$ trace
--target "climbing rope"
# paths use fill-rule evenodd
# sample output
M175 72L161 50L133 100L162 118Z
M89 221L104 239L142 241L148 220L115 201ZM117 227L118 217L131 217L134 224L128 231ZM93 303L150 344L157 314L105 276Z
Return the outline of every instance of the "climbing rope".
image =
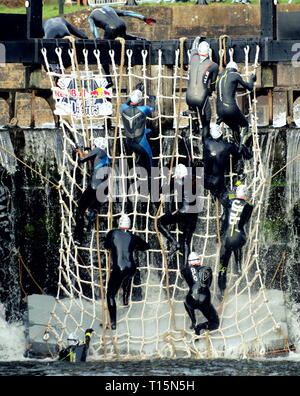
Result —
M61 168L61 186L67 198L61 202L62 216L60 275L57 298L49 320L49 328L60 343L69 328L82 331L84 317L96 329L95 333L98 337L93 346L97 351L99 358L124 360L131 358L178 356L208 358L219 357L233 350L241 357L251 356L256 347L260 356L264 353L268 337L282 340L283 334L279 334L278 325L265 295L261 272L258 265L258 248L257 235L258 223L261 216L260 205L257 206L249 234L250 241L245 250L245 260L241 277L235 277L230 272L224 300L219 309L221 324L220 329L197 336L189 329L190 323L183 306L183 301L188 289L180 274L178 254L175 262L167 263L166 252L156 225L166 199L161 195L158 210L152 214L149 209L149 197L145 197L145 204L139 208L137 202L142 195L137 189L135 160L133 164L133 175L128 176L122 167L120 175L114 175L112 181L121 181L122 187L129 178L134 178L131 194L128 213L132 218L132 231L145 236L151 247L139 264L140 283L132 285L132 290L138 286L142 294L125 308L117 301L118 313L117 330L112 336L105 333L106 327L105 283L109 279L110 261L109 254L101 246L101 240L111 228L113 218L124 212L126 196L119 191L111 192L113 200L122 197L122 205L112 203L104 214L98 214L95 229L91 230L88 245L74 248L72 241L74 219L73 212L76 207L76 197L82 190L85 180L79 184L75 176L76 164L69 152L74 143L81 140L81 129L66 117L61 116L61 123L70 133L64 133L63 164ZM172 169L176 161L180 161L178 150L180 111L186 77L183 66L184 38L180 42L179 57L176 49L176 66L171 74L161 61L162 55L160 50L156 76L151 75L151 67L147 65L147 51L142 51L143 67L131 66L131 51L125 51L125 44L121 42L120 68L115 67L115 53L111 51L112 76L115 82L116 95L115 102L116 110L114 136L108 136L113 145L111 157L114 167L118 159L128 158L123 151L123 138L121 134L120 117L121 89L131 89L136 79L144 82L146 98L148 85L157 98L157 111L152 119L159 122L159 136L150 138L158 153L154 160L158 159L161 166L169 155ZM203 196L204 210L199 215L199 222L192 241L193 249L202 249L201 257L212 268L219 262L216 244L214 207L209 196ZM171 118L177 127L169 136L162 122ZM223 51L220 64L226 63L227 36L220 40ZM89 128L92 135L102 117L89 120ZM99 77L102 73L99 51L94 51L97 63ZM261 166L268 166L263 156L258 169L259 182L262 175ZM164 88L174 82L173 97ZM217 295L215 276L212 291L213 299ZM102 231L99 226L100 218L108 224ZM107 136L107 122L110 116L105 116L104 129ZM163 174L158 175L160 185L164 182ZM67 314L62 318L56 313L61 310ZM264 314L258 318L255 312L263 310ZM251 188L255 194L257 185L253 182ZM72 66L72 74L77 66L74 59ZM124 69L126 55L128 68L125 73ZM255 169L249 169L249 180ZM233 59L234 52L230 49L229 56ZM170 115L170 107L177 110ZM85 124L83 113L80 123ZM176 228L177 238L181 232ZM193 153L196 160L201 157ZM78 251L82 252L82 259L78 255ZM265 191L262 187L261 200ZM84 69L88 73L88 64Z
M50 184L53 188L57 189L61 189L59 185L54 183L49 179L39 172L27 164L22 160L19 158L14 154L8 150L1 146L0 145L0 150L4 151L6 153L15 159L23 165L39 176Z

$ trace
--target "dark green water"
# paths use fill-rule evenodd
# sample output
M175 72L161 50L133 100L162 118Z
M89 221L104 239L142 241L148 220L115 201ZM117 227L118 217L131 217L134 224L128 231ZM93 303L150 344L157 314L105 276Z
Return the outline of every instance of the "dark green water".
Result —
M220 359L205 360L185 359L166 360L160 359L130 362L90 362L73 364L54 361L28 361L0 362L0 376L96 376L109 377L101 381L102 385L108 382L112 385L112 380L118 381L122 382L130 380L118 377L145 377L168 376L170 380L179 377L228 376L300 376L300 356L296 354L291 358L281 358L240 360ZM146 384L148 390L166 390L161 387L168 385L161 383L156 384L152 383ZM199 381L194 377L194 391L199 385ZM134 379L137 382L146 382L147 378ZM183 387L183 383L176 385ZM169 386L177 386L170 383Z

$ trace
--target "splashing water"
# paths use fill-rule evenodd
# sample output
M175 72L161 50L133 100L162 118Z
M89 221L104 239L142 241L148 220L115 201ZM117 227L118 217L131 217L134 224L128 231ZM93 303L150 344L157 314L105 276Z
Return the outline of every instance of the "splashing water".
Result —
M23 356L25 349L26 342L25 335L25 328L22 324L18 323L7 323L5 319L5 311L4 306L0 303L0 361L15 361L26 360Z

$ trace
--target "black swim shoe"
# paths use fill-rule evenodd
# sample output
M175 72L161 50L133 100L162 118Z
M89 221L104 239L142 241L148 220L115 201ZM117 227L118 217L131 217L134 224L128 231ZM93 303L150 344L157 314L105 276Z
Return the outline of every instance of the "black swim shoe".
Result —
M114 330L116 329L116 324L117 323L113 322L111 324L111 329Z
M179 242L175 242L177 243L173 243L170 247L169 252L169 257L171 258L180 248L180 244Z

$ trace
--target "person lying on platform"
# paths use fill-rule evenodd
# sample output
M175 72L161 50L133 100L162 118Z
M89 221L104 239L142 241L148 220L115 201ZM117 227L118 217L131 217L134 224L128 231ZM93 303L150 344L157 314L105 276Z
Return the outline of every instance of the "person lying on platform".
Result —
M173 177L169 186L169 181L163 185L162 192L164 194L165 188L169 188L169 197L165 201L165 214L159 218L157 222L159 232L168 240L171 245L169 251L170 257L182 247L183 257L183 266L186 265L187 260L190 250L190 244L197 225L198 218L198 214L202 209L199 199L200 193L199 189L200 179L198 183L196 162L192 158L189 147L189 140L183 132L182 137L186 154L186 165L180 163L175 167ZM180 224L182 232L182 246L176 239L168 229L170 225ZM178 208L174 210L172 196L178 196L177 202Z
M223 73L220 73L217 79L217 113L218 117L217 124L220 125L223 121L232 131L233 137L237 145L246 145L250 150L252 143L251 134L249 130L249 125L248 121L237 105L236 96L237 89L239 85L250 91L253 90L256 79L256 75L252 73L251 80L249 83L243 80L241 76L238 72L238 67L236 63L231 61L227 64L226 69Z
M197 253L195 252L191 252L188 257L188 262L181 272L189 287L189 291L185 299L184 306L192 322L190 328L195 330L196 335L200 335L201 330L210 330L208 331L216 330L219 326L219 317L211 301L210 287L213 279L212 271L210 267L203 265ZM196 322L195 310L199 310L208 321L197 325Z
M223 298L226 287L226 275L228 266L232 253L234 253L235 261L235 272L239 275L241 271L242 253L242 247L246 244L247 236L244 228L250 220L254 206L246 201L247 193L247 188L245 184L239 184L236 188L235 197L231 199L228 197L223 200L222 204L224 208L224 212L222 218L222 224L221 235L222 243L220 253L220 265L218 279L218 284L220 291L220 298Z
M79 201L75 217L74 244L81 245L83 238L84 220L84 216L87 209L93 212L100 202L105 202L104 189L101 191L101 184L108 179L110 167L110 160L106 152L108 145L107 139L100 137L96 137L93 142L92 149L86 154L80 146L76 150L79 155L79 163L84 163L88 161L93 161L92 175L86 189L82 194Z
M126 140L125 142L127 147L139 156L137 162L139 166L145 169L148 175L149 185L148 187L150 187L152 160L152 151L147 136L152 130L145 128L147 118L155 109L155 104L156 96L150 96L148 100L149 101L148 105L144 105L142 90L134 89L130 94L126 103L121 105L121 114L125 132ZM141 87L141 83L136 86Z
M212 127L210 132L203 131L203 151L204 173L204 188L210 191L215 199L222 199L223 196L227 194L227 189L225 177L225 173L229 168L230 158L232 158L234 167L236 167L238 172L241 173L237 178L242 179L243 164L240 164L242 158L248 159L250 155L248 149L243 145L240 146L232 142L224 141L222 137L223 133L220 126L216 125L215 127Z
M209 97L215 89L215 84L219 71L219 67L215 62L211 61L209 55L210 49L209 45L205 40L199 43L200 37L196 37L192 46L189 67L189 77L186 95L186 102L188 105L190 110L199 112L202 126L203 129L209 130L211 118L211 108L209 100ZM194 132L199 134L199 131Z
M77 362L86 362L86 360L88 353L91 337L94 330L90 328L85 331L85 336L84 341L81 345L77 336L72 333L69 335L67 340L69 345L67 348L63 349L59 352L58 361L66 361L74 363Z
M68 36L74 36L83 39L88 39L88 36L83 32L72 25L63 18L61 17L53 17L55 18L50 18L46 20L43 24L44 36L45 39L60 39L64 38ZM61 74L60 68L58 64L49 64L50 71L54 73Z
M136 272L137 264L134 258L134 251L145 251L150 249L150 245L137 235L132 234L129 230L131 226L131 221L128 215L124 214L119 219L118 228L109 231L105 239L104 247L111 251L112 259L112 270L109 278L107 290L107 301L110 318L111 327L112 331L116 329L117 321L117 314L115 298L121 286L122 287L123 293L123 302L124 306L128 306L132 280Z
M135 18L139 19L143 21L149 25L156 23L155 19L146 17L131 11L125 11L115 8L108 6L102 6L92 11L88 19L91 31L95 40L100 38L97 28L104 30L103 39L112 40L116 39L118 37L123 38L126 40L143 40L145 39L133 35L127 34L127 29L126 25L124 21L120 16L126 16ZM109 68L109 64L102 64L103 68L106 75L110 74ZM107 80L109 85L108 87L112 87L112 80L108 75Z
M122 37L126 40L144 39L139 37L127 34L126 29L126 25L123 19L120 18L120 16L126 16L136 18L141 20L150 25L156 23L155 19L144 16L131 11L126 11L115 8L108 6L102 6L92 11L89 18L90 29L95 39L100 38L97 28L103 29L104 31L103 39L113 40L118 37Z
M78 29L74 26L72 25L63 18L61 17L53 17L55 18L50 18L46 20L43 24L44 34L44 38L47 39L51 39L53 38L58 39L63 38L69 36L74 36L83 39L88 39L88 36L82 31Z

